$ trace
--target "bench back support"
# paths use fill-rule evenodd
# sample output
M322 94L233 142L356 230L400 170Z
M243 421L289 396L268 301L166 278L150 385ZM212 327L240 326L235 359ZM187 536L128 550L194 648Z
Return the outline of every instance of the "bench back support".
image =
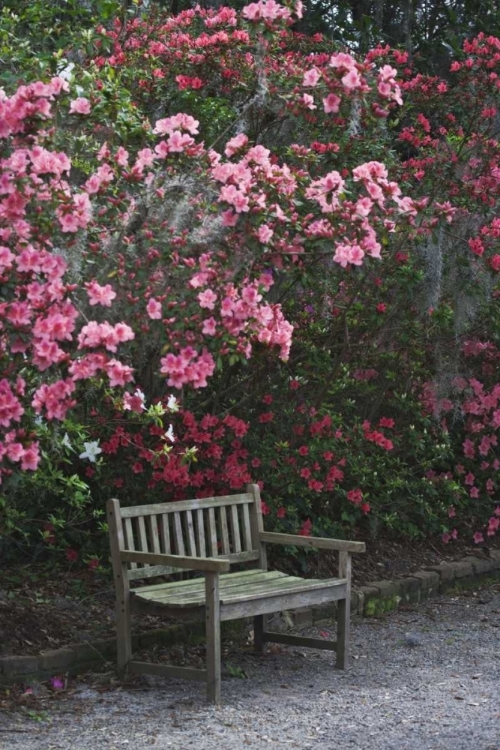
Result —
M168 503L121 508L118 499L110 500L107 505L108 522L112 544L118 553L123 550L169 554L198 557L221 557L236 563L254 561L259 567L266 568L265 547L259 540L259 532L263 530L259 485L248 485L246 493L222 497L187 500ZM127 575L128 581L182 572L179 568L144 565L129 562ZM113 564L115 568L119 561L113 553Z

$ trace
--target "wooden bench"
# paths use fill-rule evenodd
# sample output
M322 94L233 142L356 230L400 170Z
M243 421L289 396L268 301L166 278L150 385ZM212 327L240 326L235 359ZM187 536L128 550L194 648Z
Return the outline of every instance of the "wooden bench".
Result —
M169 676L206 681L208 700L220 703L221 677L220 624L224 621L254 616L254 647L263 653L267 642L335 650L338 668L345 669L348 661L351 576L351 553L365 551L365 543L264 532L259 489L257 485L248 485L246 494L122 508L118 500L112 499L106 504L116 595L116 615L118 658L118 672L122 676L128 672ZM206 624L206 670L156 664L132 660L131 615L133 611L154 613L182 619L204 619ZM339 577L325 580L309 580L267 570L266 544L284 544L339 551ZM338 630L336 642L271 632L266 629L266 615L283 610L326 603L338 600ZM154 577L177 574L193 570L201 576L131 588L131 583ZM248 569L229 572L234 565Z

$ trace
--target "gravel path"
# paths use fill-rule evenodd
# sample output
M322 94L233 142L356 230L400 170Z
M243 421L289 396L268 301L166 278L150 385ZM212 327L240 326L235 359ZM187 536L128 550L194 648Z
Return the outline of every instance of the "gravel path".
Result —
M435 598L413 610L398 611L384 618L354 622L352 629L353 657L351 669L346 673L333 669L333 656L330 652L277 647L265 657L242 651L230 655L233 672L239 667L249 678L223 680L223 706L215 708L204 703L204 684L146 678L141 686L101 692L81 682L68 698L49 703L47 721L37 722L20 712L0 716L0 749L5 750L143 750L257 750L265 747L331 750L500 750L500 589L498 585L467 596Z

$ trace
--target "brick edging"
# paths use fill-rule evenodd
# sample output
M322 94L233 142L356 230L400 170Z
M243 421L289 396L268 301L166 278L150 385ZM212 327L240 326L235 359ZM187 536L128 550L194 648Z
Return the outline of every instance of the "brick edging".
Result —
M351 614L363 616L379 615L396 608L400 602L416 603L455 587L466 587L492 577L500 577L500 550L490 550L490 560L469 556L459 561L426 567L410 576L393 580L382 580L374 581L351 592ZM0 685L5 685L50 677L62 673L76 674L106 661L114 661L116 653L116 638L108 638L80 644L73 644L57 650L48 650L32 656L9 656L0 658ZM204 632L202 623L172 625L165 629L150 631L133 636L133 649L142 649L152 645L169 645L187 640L194 634ZM319 624L332 619L332 606L295 610L286 614L285 623L289 627Z
M87 670L94 666L107 662L115 663L116 655L116 638L112 637L79 644L72 644L59 649L43 651L39 655L21 656L8 656L0 658L0 685L8 685L17 682L28 682L34 679L46 679L52 676L62 674L77 674ZM201 623L190 623L189 628L182 624L175 624L163 629L154 630L132 636L133 648L137 650L147 648L153 645L170 645L184 641L202 631Z
M471 556L458 561L427 566L407 577L390 580L383 579L371 582L351 592L351 614L362 616L380 615L397 608L400 603L417 603L433 596L444 593L451 588L466 588L492 577L500 578L500 550L490 550L490 560ZM328 617L326 608L322 607L313 609L309 617L304 609L295 613L295 620L302 625L322 623Z

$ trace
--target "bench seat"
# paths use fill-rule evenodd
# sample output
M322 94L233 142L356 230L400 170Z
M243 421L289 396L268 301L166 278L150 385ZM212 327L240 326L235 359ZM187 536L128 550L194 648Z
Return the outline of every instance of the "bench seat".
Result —
M248 602L250 614L260 614L276 612L278 598L287 598L287 607L291 609L288 600L298 594L302 603L306 595L308 603L317 604L345 597L347 580L338 578L317 580L300 578L277 571L264 571L257 568L240 572L221 574L219 578L219 598L221 610L221 620L233 618L235 606L242 610ZM206 604L205 578L195 578L188 580L145 586L130 592L132 606L138 610L164 609L191 610L204 609Z

